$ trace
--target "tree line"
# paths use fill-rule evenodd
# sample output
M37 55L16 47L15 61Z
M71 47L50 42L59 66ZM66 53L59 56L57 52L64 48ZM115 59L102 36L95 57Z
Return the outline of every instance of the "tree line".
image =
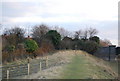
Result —
M52 28L44 24L40 24L42 25L38 25L34 26L32 30L31 29L32 34L27 37L25 35L26 31L23 29L19 27L12 28L4 31L2 35L2 58L3 63L5 62L9 62L14 61L20 59L26 59L28 57L32 58L36 58L38 56L42 56L47 54L56 50L69 50L67 49L76 50L82 50L87 52L91 54L94 54L97 50L99 47L103 46L107 46L111 44L109 40L102 40L97 36L98 32L98 30L94 28L90 28L82 30L75 31L72 37L71 34L71 33L63 28L57 27Z

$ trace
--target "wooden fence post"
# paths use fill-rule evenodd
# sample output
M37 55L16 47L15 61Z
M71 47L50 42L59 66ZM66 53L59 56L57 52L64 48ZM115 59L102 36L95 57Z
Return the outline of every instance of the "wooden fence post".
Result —
M46 64L45 62L46 65L46 69L48 66L48 57L46 57Z
M28 76L30 73L30 61L29 56L27 60L28 60Z
M28 62L28 76L30 73L30 64Z
M9 70L7 70L7 79L9 79Z
M40 72L42 68L41 65L41 60L40 62Z

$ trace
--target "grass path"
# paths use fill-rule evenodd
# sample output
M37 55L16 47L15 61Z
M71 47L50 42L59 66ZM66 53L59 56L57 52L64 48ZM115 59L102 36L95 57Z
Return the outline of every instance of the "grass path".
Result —
M96 59L95 61L95 58L93 59L92 60L93 56L91 57L87 55L83 54L77 54L77 55L73 57L72 61L73 62L69 64L64 70L61 74L62 78L65 79L114 79L114 72L106 66L98 63Z
M89 77L88 70L89 72L88 66L89 68L87 58L86 61L83 55L76 55L73 59L71 64L68 65L64 71L63 76L64 79L74 79L87 78Z

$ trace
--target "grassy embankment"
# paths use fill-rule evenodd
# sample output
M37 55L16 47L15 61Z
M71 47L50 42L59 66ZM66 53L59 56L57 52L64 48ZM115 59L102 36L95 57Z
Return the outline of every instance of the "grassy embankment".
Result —
M68 79L115 79L113 78L117 77L117 71L118 67L117 66L117 62L108 62L98 58L94 56L88 54L84 52L79 53L77 52L76 51L76 56L73 57L72 63L71 63L67 66L62 74L63 77L61 78Z
M48 56L49 65L50 64L54 64L54 66L47 69L43 71L33 74L29 76L25 76L24 78L38 79L42 79L40 78L43 77L47 79L53 79L51 78L59 79L57 78L62 79L115 79L113 78L117 77L117 71L118 67L116 62L108 62L91 55L86 53L87 52L80 51L76 51L76 52L72 50L67 50L69 51L59 51L54 54ZM12 65L24 64L26 61L27 60L22 60L22 62L18 61L7 64L7 66ZM31 60L31 63L35 63L34 64L38 61L40 60L38 59L35 59ZM58 64L62 63L62 65L60 65Z

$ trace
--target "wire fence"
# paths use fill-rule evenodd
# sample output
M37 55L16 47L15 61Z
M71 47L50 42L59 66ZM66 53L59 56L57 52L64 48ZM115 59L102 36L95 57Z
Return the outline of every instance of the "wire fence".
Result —
M18 78L23 77L26 75L28 75L28 76L34 73L36 73L42 70L43 70L54 67L55 66L60 66L70 62L66 61L63 61L63 57L62 59L59 55L57 56L56 54L53 58L53 56L46 56L34 59L31 59L27 60L29 59L22 60L19 62L12 62L12 65L11 63L9 64L4 64L0 69L2 68L2 79L14 79Z
M2 67L2 79L11 79L15 77L26 75L30 75L30 74L39 72L40 71L48 68L52 66L54 64L48 64L48 58L46 59L38 59L37 61L33 62L27 62L23 64L17 65L2 66L1 69Z

